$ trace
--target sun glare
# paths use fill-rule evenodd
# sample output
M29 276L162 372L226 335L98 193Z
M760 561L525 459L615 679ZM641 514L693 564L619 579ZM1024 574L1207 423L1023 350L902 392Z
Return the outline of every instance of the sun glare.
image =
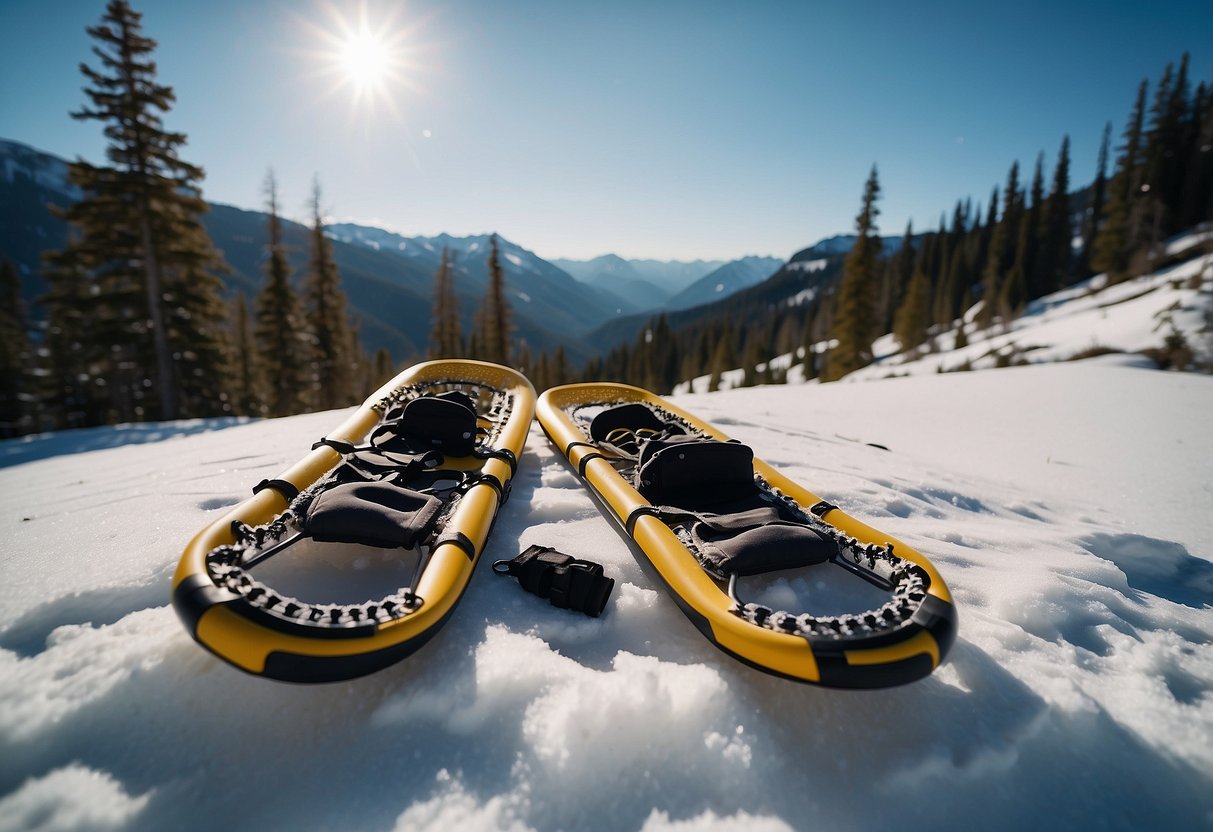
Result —
M322 44L317 57L319 67L331 82L330 94L347 96L353 106L370 111L386 108L398 115L401 93L412 86L410 75L411 32L392 14L401 7L395 5L390 12L375 19L364 3L351 16L334 6L329 6L325 25L310 24Z
M363 89L374 86L386 80L388 73L392 71L392 55L381 37L371 32L363 31L349 38L339 49L338 59L349 80L356 88Z

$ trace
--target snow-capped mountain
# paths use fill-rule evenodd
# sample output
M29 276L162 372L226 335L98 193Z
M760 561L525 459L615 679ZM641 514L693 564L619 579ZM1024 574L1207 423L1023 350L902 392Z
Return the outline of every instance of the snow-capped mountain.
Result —
M695 282L672 297L664 304L665 308L674 310L687 308L715 301L762 282L784 265L784 261L774 257L748 256L725 264Z
M581 283L566 272L527 249L498 235L499 250L508 292L515 307L574 337L617 315L631 313L644 308L601 288ZM427 270L431 276L437 271L444 247L453 255L456 289L478 297L487 279L487 260L490 249L490 234L458 237L446 234L429 237L409 237L380 228L347 222L332 224L325 229L333 239L406 260Z
M77 201L81 195L80 189L69 181L67 161L24 144L8 140L0 139L0 181L10 184L15 184L23 178L35 185L60 196L69 201Z

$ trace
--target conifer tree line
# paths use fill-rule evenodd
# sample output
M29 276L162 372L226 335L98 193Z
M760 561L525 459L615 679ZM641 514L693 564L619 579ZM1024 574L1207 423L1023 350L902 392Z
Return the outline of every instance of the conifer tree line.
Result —
M435 277L429 355L430 359L473 358L514 367L526 374L538 391L576 379L563 345L558 345L550 355L546 350L536 355L525 340L515 343L511 307L509 303L498 238L494 233L490 238L488 261L488 279L484 296L474 318L473 327L465 339L462 330L454 284L455 266L453 254L444 248Z
M667 393L677 382L708 375L709 389L716 390L724 370L742 369L741 385L781 382L790 368L771 366L771 357L790 354L807 379L835 380L871 362L873 340L891 331L901 351L931 350L940 336L950 332L958 348L978 329L1011 321L1032 300L1104 272L1110 285L1154 270L1163 264L1165 239L1213 218L1213 87L1207 81L1194 85L1188 76L1189 58L1185 54L1178 65L1167 65L1151 96L1149 81L1142 80L1111 168L1111 124L1105 127L1094 179L1079 202L1071 192L1070 139L1064 136L1050 170L1043 153L1036 158L1029 177L1013 162L1004 185L995 186L984 209L962 199L934 230L916 234L908 225L894 254L883 254L878 226L880 186L875 166L867 179L855 225L857 240L844 262L840 279L806 305L791 305L740 322L730 314L671 330L665 315L655 317L637 340L590 361L581 376L624 381ZM975 313L963 318L980 301Z
M0 435L122 422L230 415L276 415L351 404L380 383L387 366L364 355L349 316L330 242L324 233L318 182L313 187L310 261L300 292L292 285L279 216L276 181L267 179L269 214L265 284L252 304L240 294L229 304L223 300L223 275L230 271L200 222L207 207L201 193L202 169L180 158L186 135L166 129L163 119L176 100L172 89L156 79L155 41L143 34L141 16L124 0L110 0L100 23L89 28L96 64L80 64L88 105L70 114L74 119L101 122L107 140L106 165L72 162L68 176L84 195L78 203L56 212L69 224L69 239L63 250L44 253L46 329L39 344L32 343L12 263L0 264L0 289L6 297L0 317Z

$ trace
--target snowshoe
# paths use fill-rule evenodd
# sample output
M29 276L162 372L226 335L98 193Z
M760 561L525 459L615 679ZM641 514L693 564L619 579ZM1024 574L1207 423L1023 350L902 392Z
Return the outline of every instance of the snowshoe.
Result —
M545 433L642 555L695 626L718 648L759 670L802 682L837 688L873 688L897 685L924 677L940 664L956 635L956 612L948 589L933 565L914 549L858 521L792 481L753 455L752 450L670 403L642 389L620 384L570 384L548 390L538 399L537 414ZM840 614L781 610L741 598L740 579L791 570L817 577L834 567L868 583L880 604Z
M173 581L172 604L191 635L214 654L248 673L297 682L337 681L367 674L406 657L426 642L446 620L467 587L499 507L509 495L511 479L533 418L535 391L521 373L491 363L452 360L423 363L405 371L383 387L294 467L254 488L254 496L197 535L184 552ZM310 603L280 592L254 577L254 567L306 540L347 545L333 549L337 558L353 543L387 550L410 550L418 559L407 586L391 586L382 596L357 603Z

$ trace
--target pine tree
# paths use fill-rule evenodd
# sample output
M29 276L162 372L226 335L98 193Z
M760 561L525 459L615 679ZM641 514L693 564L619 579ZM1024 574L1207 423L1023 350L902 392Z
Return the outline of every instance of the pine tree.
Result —
M0 437L10 437L30 432L34 426L32 377L31 373L34 353L29 337L28 326L21 294L21 281L17 270L11 259L5 258L0 264Z
M738 364L732 324L726 323L721 327L712 355L709 368L710 377L708 391L712 392L718 390L722 381L723 372L736 368Z
M1024 197L1019 189L1018 180L1019 165L1016 161L1011 167L1003 194L1004 209L992 235L986 266L983 276L983 304L980 315L980 321L983 326L988 325L997 316L1004 313L1000 303L1004 283L1014 260ZM995 213L992 209L990 217L991 222Z
M104 373L108 356L98 351L96 342L88 339L91 312L98 306L99 296L90 292L92 278L78 263L61 262L53 266L48 264L44 272L50 288L42 300L47 309L48 317L44 346L47 353L47 373L43 397L54 425L71 428L102 424L118 417L110 412Z
M434 301L432 317L433 321L430 348L430 358L459 358L463 355L462 333L454 287L454 273L451 255L448 247L443 247L439 268L435 276Z
M540 354L534 373L531 377L535 389L539 392L544 391L552 386L550 363L546 350Z
M944 270L937 282L937 288L933 302L933 321L946 326L951 324L957 314L960 297L967 286L966 259L965 245L967 230L969 208L958 201L954 211L951 231L946 236L949 254L945 259Z
M879 213L876 204L880 191L876 169L873 165L865 186L862 207L856 219L857 239L845 261L839 291L838 308L831 335L838 342L828 355L824 380L829 381L838 379L871 362L871 344L878 335L874 313L879 275L881 248L876 219Z
M655 392L662 393L669 392L679 380L678 372L681 361L677 342L665 313L661 313L652 327L650 370L652 377L647 388Z
M261 368L261 362L254 336L254 331L244 294L239 292L235 298L232 317L233 325L233 374L232 403L233 409L238 415L255 416L265 416L265 405L262 398L265 383Z
M376 389L391 380L397 373L390 353L385 348L381 347L376 350L372 363L372 387Z
M553 359L551 363L551 385L555 386L568 383L570 376L570 371L564 344L558 345Z
M332 242L325 236L321 204L321 190L318 180L314 180L311 202L313 223L311 231L309 269L304 285L303 302L311 341L310 360L311 390L310 403L316 410L344 406L355 402L355 392L353 383L354 355L357 345L351 337L347 299L341 284L341 277L334 258Z
M1039 227L1043 204L1043 154L1038 156L1030 192L1030 199L1018 225L1018 234L1013 263L1001 288L1000 302L1003 309L1014 312L1038 295L1039 273Z
M1190 147L1187 156L1188 173L1180 200L1180 228L1189 228L1203 221L1213 218L1213 89L1204 83L1197 86L1189 116Z
M760 383L759 365L764 359L760 338L757 333L752 332L746 341L743 362L743 378L740 386L747 387L753 387Z
M1047 295L1068 284L1072 262L1072 247L1073 231L1069 195L1069 135L1063 138L1049 194L1040 219L1041 227L1040 232L1041 244L1039 268L1040 283L1035 290L1037 296Z
M225 315L217 273L225 268L198 218L207 209L199 190L204 171L178 157L186 135L165 130L162 119L176 99L171 88L156 81L156 66L151 57L156 42L142 34L141 16L124 0L110 0L100 23L88 28L101 69L81 64L91 105L71 114L74 119L105 123L108 167L78 161L69 167L69 178L85 195L77 204L59 213L74 230L65 249L47 256L49 318L64 322L73 314L53 306L88 299L80 310L88 318L88 330L68 343L52 337L51 348L70 347L52 363L106 391L104 419L166 419L222 413L226 388ZM89 406L82 415L91 420L102 415Z
M1098 156L1096 176L1092 186L1091 204L1086 214L1083 229L1083 241L1082 260L1077 277L1090 277L1092 260L1094 256L1094 244L1101 228L1107 191L1107 170L1111 125L1109 121L1105 126Z
M1143 172L1141 146L1148 81L1144 80L1140 84L1136 101L1125 131L1124 142L1109 189L1109 198L1105 208L1103 221L1094 245L1095 255L1092 260L1092 268L1097 272L1106 272L1110 283L1119 282L1127 278L1136 238L1139 212L1137 206Z
M898 252L889 261L886 268L885 288L882 299L882 331L887 332L892 330L896 313L901 304L913 274L915 260L917 252L913 242L912 222L908 221Z
M894 333L903 352L917 347L926 340L929 326L931 296L929 279L920 264L913 274L901 305L898 310L895 318Z
M510 361L510 345L512 328L510 307L505 292L503 269L500 262L498 238L495 234L490 237L490 253L488 261L488 284L485 297L480 308L478 334L479 357L491 362L508 365Z
M956 350L962 349L968 345L968 340L965 327L965 322L962 318L957 325L956 332L953 344L953 349Z
M256 299L256 339L263 371L267 378L266 399L269 415L277 417L297 413L304 409L307 397L307 369L310 359L309 338L298 295L291 284L289 266L283 242L281 223L278 212L277 190L275 176L270 171L266 180L268 219L268 258L266 262L267 281Z

